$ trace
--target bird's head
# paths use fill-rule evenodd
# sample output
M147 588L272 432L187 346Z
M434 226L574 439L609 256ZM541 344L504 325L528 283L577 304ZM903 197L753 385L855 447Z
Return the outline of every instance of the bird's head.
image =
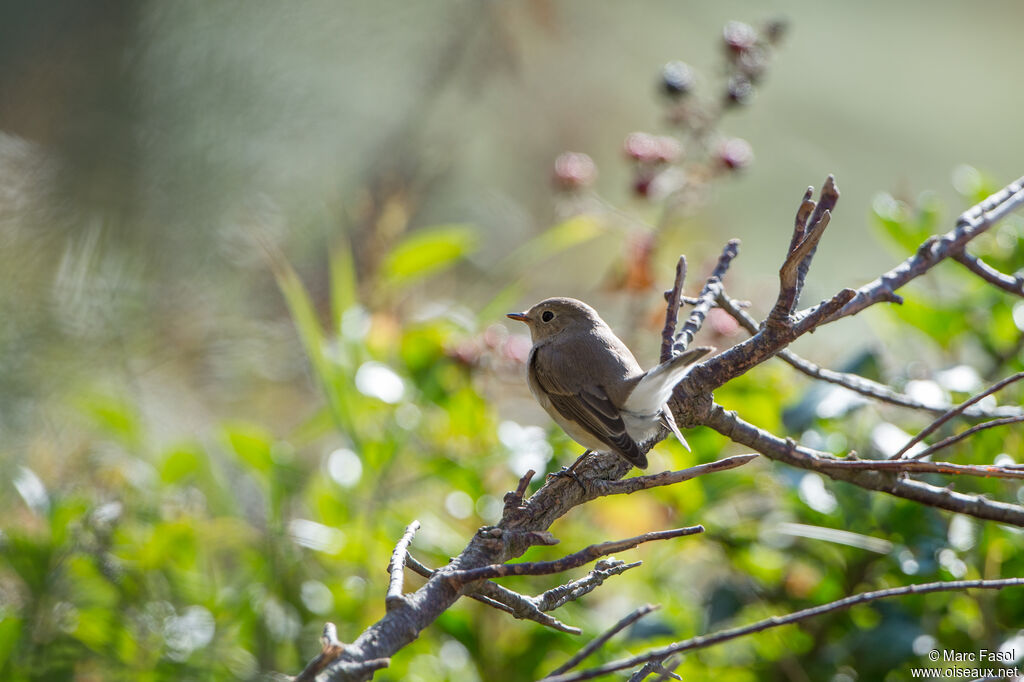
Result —
M534 343L561 333L585 332L604 324L596 311L586 303L572 298L550 298L536 304L523 313L509 313L507 317L524 322L529 327Z

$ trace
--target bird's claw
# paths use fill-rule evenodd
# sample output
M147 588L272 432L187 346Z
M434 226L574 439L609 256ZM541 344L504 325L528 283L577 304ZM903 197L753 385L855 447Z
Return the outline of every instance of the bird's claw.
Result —
M581 488L585 493L587 489L584 484L573 469L573 467L563 466L559 471L548 473L546 478L549 481L560 478L569 477L573 479Z

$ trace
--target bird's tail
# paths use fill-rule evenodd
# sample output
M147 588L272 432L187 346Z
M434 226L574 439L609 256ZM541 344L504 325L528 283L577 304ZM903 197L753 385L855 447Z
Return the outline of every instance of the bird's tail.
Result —
M627 399L624 407L628 411L639 414L656 414L666 403L677 383L683 379L697 360L716 349L709 346L702 346L689 349L648 371L637 384Z

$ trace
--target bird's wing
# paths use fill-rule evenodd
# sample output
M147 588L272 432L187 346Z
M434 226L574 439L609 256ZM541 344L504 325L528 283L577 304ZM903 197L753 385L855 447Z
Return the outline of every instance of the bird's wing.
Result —
M614 404L603 387L594 385L583 385L574 390L566 386L545 368L545 363L539 359L540 353L535 353L532 359L532 368L535 379L539 387L544 390L553 407L565 418L579 424L596 437L636 465L642 468L647 466L646 457L637 444L628 434L618 408Z

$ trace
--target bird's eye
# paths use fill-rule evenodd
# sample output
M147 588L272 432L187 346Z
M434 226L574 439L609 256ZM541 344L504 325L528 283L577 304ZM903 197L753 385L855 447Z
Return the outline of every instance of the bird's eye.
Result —
M555 316L553 312L549 310L544 312L541 317L542 321L546 322L550 322Z

